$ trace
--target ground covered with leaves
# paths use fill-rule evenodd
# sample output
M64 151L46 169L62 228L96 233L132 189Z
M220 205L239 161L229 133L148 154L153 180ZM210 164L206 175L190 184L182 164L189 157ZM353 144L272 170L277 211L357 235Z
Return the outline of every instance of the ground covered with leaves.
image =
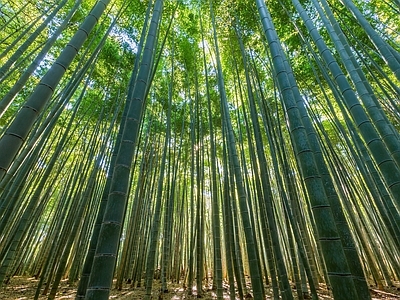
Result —
M22 277L13 277L9 284L3 286L0 291L0 299L5 300L28 300L33 299L36 291L38 280L34 278ZM181 284L177 284L171 283L169 286L169 292L160 294L155 293L153 298L157 299L197 299L197 294L189 295L187 290L183 288ZM113 289L110 296L110 299L120 299L124 300L133 299L144 299L145 293L145 287L136 288L134 289L127 285L121 291ZM400 285L388 287L381 290L376 289L372 287L370 289L372 297L372 300L377 300L386 299L384 300L400 299ZM77 286L68 284L67 279L60 284L56 299L75 299L76 287ZM318 291L319 295L319 299L324 300L333 299L330 292L325 286L321 285ZM216 299L215 291L206 287L202 295L202 299ZM224 299L230 299L227 285L224 290ZM157 291L158 280L154 285L154 291ZM47 299L47 295L41 295L39 299ZM271 295L267 295L267 299L272 299Z

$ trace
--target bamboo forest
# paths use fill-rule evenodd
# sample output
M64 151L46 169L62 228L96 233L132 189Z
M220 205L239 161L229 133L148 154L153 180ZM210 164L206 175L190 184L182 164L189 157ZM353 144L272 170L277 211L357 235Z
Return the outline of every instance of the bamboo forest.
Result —
M0 299L250 299L341 299L349 300L400 299L400 0L8 0L0 0Z

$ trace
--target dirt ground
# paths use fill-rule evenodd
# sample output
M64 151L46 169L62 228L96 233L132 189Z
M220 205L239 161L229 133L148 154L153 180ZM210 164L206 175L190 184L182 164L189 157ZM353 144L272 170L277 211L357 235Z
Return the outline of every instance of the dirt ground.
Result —
M35 293L38 280L26 277L14 277L9 284L3 286L0 290L0 300L29 300L34 298ZM152 299L168 299L172 300L185 299L197 299L197 295L188 295L188 292L181 285L173 284L169 284L169 293L164 293L159 295L155 293ZM113 289L110 296L110 299L134 300L139 299L144 299L145 292L145 288L143 287L132 289L127 286L120 291ZM383 290L378 290L371 287L372 300L389 300L400 299L400 284L396 287L388 287ZM76 291L76 286L72 286L67 283L67 281L63 281L60 285L57 295L55 299L74 299ZM319 299L324 300L333 299L330 293L322 284L318 292L319 292ZM204 291L202 298L206 300L211 299L216 299L215 292L210 289ZM229 299L228 287L225 287L224 294L224 299ZM153 291L157 291L158 282L154 283ZM38 299L47 299L47 295L43 295ZM267 296L267 299L272 299L271 296Z

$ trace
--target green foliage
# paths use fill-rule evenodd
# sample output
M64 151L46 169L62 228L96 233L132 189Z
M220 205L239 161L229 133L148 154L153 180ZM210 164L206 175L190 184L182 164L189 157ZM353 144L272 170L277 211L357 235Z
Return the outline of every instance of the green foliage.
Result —
M314 276L326 268L320 257L317 230L309 200L310 194L304 187L307 180L319 178L317 172L306 178L302 177L298 157L294 153L293 135L305 125L297 119L298 127L290 130L287 104L282 101L285 94L278 85L276 70L272 64L271 47L262 28L255 0L213 1L222 70L233 134L238 143L230 147L233 154L237 150L236 170L230 167L231 160L226 157L227 138L224 130L221 99L209 5L209 1L193 1L166 1L160 28L156 36L157 45L154 57L150 64L151 74L145 79L151 87L144 106L140 140L135 143L136 151L131 166L127 163L124 167L129 171L130 186L118 261L117 273L127 277L142 270L139 264L146 259L150 221L154 206L156 178L162 178L162 214L169 198L174 199L173 216L173 262L169 268L177 274L190 268L188 260L195 237L190 235L191 227L201 225L190 217L201 211L205 228L197 228L212 237L212 213L222 217L219 226L225 233L228 218L236 217L235 239L230 250L221 242L223 252L232 251L233 259L246 259L244 232L252 230L260 243L260 263L272 267L264 255L264 246L269 243L263 232L268 230L264 221L263 205L259 202L267 191L258 177L261 162L256 155L248 92L252 93L261 130L260 136L268 165L264 170L270 177L270 199L276 221L286 269L291 273L295 272L298 257L290 258L289 243L292 232L298 230L313 257L307 257L308 262L317 266ZM143 62L137 53L148 1L118 1L113 2L90 35L55 91L48 105L33 125L33 129L24 143L33 147L22 157L16 156L15 171L9 180L21 180L12 197L7 198L5 186L0 186L0 200L11 199L20 207L12 209L10 229L19 222L19 217L54 155L59 158L53 166L44 189L32 214L37 222L30 222L24 242L35 245L14 261L20 272L34 273L43 267L47 273L52 266L45 267L40 259L51 252L51 242L35 243L55 236L51 229L62 227L67 235L70 227L59 218L65 204L65 217L72 221L75 207L89 183L89 175L96 165L99 169L80 228L72 247L64 251L69 258L66 276L72 273L70 265L80 270L88 245L99 203L109 169L116 143L134 66ZM399 264L389 256L384 260L379 258L395 249L396 228L379 231L397 220L382 220L391 217L385 210L398 201L389 194L376 167L381 164L372 161L364 143L358 138L359 130L341 109L342 97L306 27L290 0L267 0L267 5L282 47L290 65L322 150L320 155L329 167L326 175L332 178L348 222L354 230L359 253L377 253L379 265L366 257L365 272L372 280L383 282L382 277L371 273L386 264ZM391 126L400 129L398 82L364 30L340 0L328 2ZM84 1L66 28L0 120L0 132L5 131L36 86L68 44L96 1ZM22 1L5 0L0 7L0 55L37 18L58 1L27 1L25 8ZM400 50L398 8L391 6L389 1L353 1L383 39L395 49ZM17 61L11 75L0 84L0 99L7 93L73 5L75 1L69 1L44 32ZM249 228L244 228L237 208L239 201L233 174L239 169L245 173L242 194L248 198L241 208L251 208ZM312 3L304 0L303 5L327 46L344 70L343 64ZM3 65L38 25L34 24L0 61ZM210 271L213 267L213 246L210 242L206 247L204 266ZM215 175L211 169L211 132L216 142ZM5 230L0 245L0 253L14 230ZM296 225L289 225L284 200L294 215ZM248 67L244 65L237 33L242 37ZM162 151L168 125L172 129L167 151ZM35 132L53 121L54 125L46 136ZM55 150L64 134L68 139L59 155ZM159 174L162 152L166 155L164 174ZM391 247L383 248L375 237L380 235ZM212 212L212 201L217 201L220 211ZM105 40L105 34L116 17L116 23ZM3 218L5 213L0 206L0 227ZM245 69L249 70L250 81L246 82ZM208 96L211 104L211 116L208 115ZM301 250L295 247L291 250L298 256ZM167 117L171 98L171 120ZM223 264L226 272L227 257L223 257ZM62 248L63 242L56 240L56 245ZM211 194L214 184L218 195ZM245 273L250 269L244 261ZM61 111L59 117L53 110Z

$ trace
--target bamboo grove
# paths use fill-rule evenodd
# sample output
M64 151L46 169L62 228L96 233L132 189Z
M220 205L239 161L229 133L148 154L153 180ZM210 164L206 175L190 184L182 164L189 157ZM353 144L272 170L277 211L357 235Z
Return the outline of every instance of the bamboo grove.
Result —
M110 289L145 287L147 299L167 293L171 283L180 284L191 295L201 297L206 289L212 289L215 298L294 299L318 299L317 290L322 283L327 285L334 299L371 299L369 286L389 287L400 278L400 88L400 0L196 0L78 0L20 1L4 0L0 5L0 285L6 286L17 276L33 276L38 279L35 299L42 295L54 300L61 280L66 279L77 286L76 299L109 299Z

